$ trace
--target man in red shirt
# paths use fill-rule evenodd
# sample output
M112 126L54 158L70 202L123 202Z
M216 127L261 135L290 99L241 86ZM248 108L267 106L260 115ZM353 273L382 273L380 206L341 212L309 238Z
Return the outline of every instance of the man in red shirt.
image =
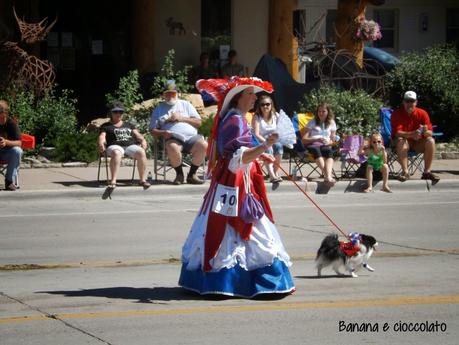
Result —
M435 142L432 136L432 125L428 113L423 109L416 107L417 103L417 94L413 91L407 91L404 95L402 106L398 109L394 111L391 117L391 121L392 133L399 161L402 168L402 173L400 177L400 181L406 181L410 176L408 172L408 152L410 149L424 154L424 171L422 175L422 179L429 179L433 181L438 181L439 177L431 172L432 163L435 152Z

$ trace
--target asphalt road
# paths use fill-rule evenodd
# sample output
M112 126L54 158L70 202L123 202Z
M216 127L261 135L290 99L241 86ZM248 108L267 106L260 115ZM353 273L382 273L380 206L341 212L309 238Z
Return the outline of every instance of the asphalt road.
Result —
M324 269L324 278L316 279L313 258L323 236L335 230L320 212L298 192L282 190L282 186L270 195L273 211L284 243L293 260L292 271L297 289L295 294L279 299L204 298L188 293L177 287L180 251L202 197L202 193L154 193L103 200L93 197L65 197L10 201L0 198L0 344L281 344L343 344L456 344L459 336L459 241L457 221L459 198L457 191L385 193L312 195L314 199L344 230L373 234L381 244L370 263L377 270L373 273L361 271L359 278L341 278Z

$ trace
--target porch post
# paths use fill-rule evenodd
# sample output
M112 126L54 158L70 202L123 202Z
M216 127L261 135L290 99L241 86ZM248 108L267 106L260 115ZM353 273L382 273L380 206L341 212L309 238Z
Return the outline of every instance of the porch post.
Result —
M297 0L269 0L269 53L274 56L281 59L286 65L289 72L295 80L298 80L298 43L293 34L293 13L297 8Z
M132 48L131 47L132 54L132 62L134 68L138 69L139 74L145 74L153 71L154 61L154 16L155 0L132 0Z
M335 25L336 49L339 50L344 49L351 53L355 58L357 64L361 67L363 67L363 56L364 42L361 40L356 40L355 36L357 28L357 22L362 19L365 19L365 13L367 5L370 4L377 6L384 4L386 0L339 0L338 2L337 15Z

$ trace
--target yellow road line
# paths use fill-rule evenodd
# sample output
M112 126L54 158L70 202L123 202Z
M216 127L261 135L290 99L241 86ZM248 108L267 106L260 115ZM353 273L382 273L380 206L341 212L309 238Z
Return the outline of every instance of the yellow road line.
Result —
M57 319L84 319L97 318L160 315L173 315L184 314L207 313L247 312L286 310L315 309L348 308L381 307L386 307L408 305L422 305L445 304L459 304L459 295L452 296L410 296L394 298L377 299L355 300L351 301L313 302L278 303L268 304L235 305L216 307L188 308L130 311L82 313L68 314L58 314L50 316L32 316L1 318L0 324L31 321L39 321Z

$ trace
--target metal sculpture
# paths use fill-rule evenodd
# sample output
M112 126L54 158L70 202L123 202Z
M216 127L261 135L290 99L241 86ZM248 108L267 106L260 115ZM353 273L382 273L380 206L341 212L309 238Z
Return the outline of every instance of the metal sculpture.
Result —
M55 72L52 63L46 60L43 60L29 54L19 46L20 43L31 44L44 40L56 22L57 18L49 25L47 25L47 17L38 23L27 23L23 20L19 19L14 8L13 9L14 15L19 27L21 34L21 38L20 42L14 42L8 41L4 42L1 48L6 57L8 69L4 81L6 85L14 85L28 87L37 94L41 94L52 88L55 80Z
M322 83L332 84L341 89L351 90L362 89L373 95L383 96L385 92L384 77L386 70L378 61L371 59L364 59L359 63L353 53L345 49L338 49L334 43L327 43L319 38L320 27L325 23L326 14L324 13L312 26L307 32L306 28L306 24L303 23L304 29L302 34L297 34L299 49L305 61L309 61L305 69L311 71L308 82L318 80ZM314 37L315 41L308 41L309 36Z

